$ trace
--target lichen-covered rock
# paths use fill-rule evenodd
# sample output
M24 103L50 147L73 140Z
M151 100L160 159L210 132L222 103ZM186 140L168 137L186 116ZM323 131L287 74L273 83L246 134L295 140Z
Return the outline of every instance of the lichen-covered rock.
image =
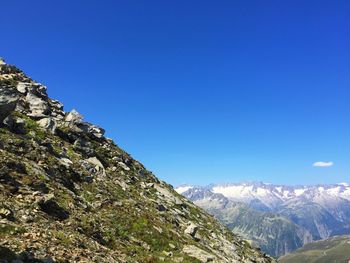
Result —
M235 236L212 217L175 192L171 186L159 180L141 164L120 148L110 139L105 138L103 129L87 122L76 111L64 112L62 104L48 97L45 87L29 78L20 70L4 63L0 68L0 121L8 120L0 128L0 262L140 262L274 262L271 258L263 254Z

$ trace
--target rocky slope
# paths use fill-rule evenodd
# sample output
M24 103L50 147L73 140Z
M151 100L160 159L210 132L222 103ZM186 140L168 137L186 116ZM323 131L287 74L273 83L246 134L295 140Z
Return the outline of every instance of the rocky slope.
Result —
M62 103L48 98L45 87L29 78L19 69L1 62L0 68L0 262L196 262L273 262L270 258L237 237L202 210L175 192L171 186L159 180L141 164L121 149L111 140L105 137L103 129L84 121L81 115L74 110L68 113L64 112Z
M198 205L204 208L228 225L232 230L248 239L255 240L264 251L276 256L289 252L313 240L324 239L336 235L350 234L350 188L346 183L331 185L299 186L288 186L259 183L240 183L236 184L220 184L203 187L184 186L177 188L178 192L191 199ZM225 199L227 204L214 210L210 207L203 193L210 193L213 198L220 196ZM261 228L267 230L261 232Z
M315 242L308 244L292 253L288 255L281 257L279 260L280 263L328 263L332 262L343 263L348 263L350 260L350 236L337 236L324 240Z

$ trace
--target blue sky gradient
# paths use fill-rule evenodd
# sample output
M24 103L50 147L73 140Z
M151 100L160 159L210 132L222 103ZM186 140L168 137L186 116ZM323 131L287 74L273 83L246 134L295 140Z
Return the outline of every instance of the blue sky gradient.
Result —
M0 56L23 69L32 77L47 85L50 96L64 102L66 111L75 108L85 116L87 120L106 128L108 136L162 179L175 185L184 183L203 184L218 182L260 181L287 184L307 184L349 182L350 168L350 1L271 1L111 1L73 1L15 0L2 2L0 19L1 27ZM335 165L323 168L311 166L316 161L331 161Z

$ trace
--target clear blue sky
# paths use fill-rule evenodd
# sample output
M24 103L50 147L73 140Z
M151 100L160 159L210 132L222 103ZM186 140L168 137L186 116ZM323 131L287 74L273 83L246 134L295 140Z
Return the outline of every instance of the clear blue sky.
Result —
M74 107L90 121L106 128L108 136L162 179L175 185L184 183L203 184L214 182L261 181L274 183L301 184L350 182L350 1L323 0L245 1L163 1L82 1L12 0L1 2L1 27L0 56L24 69L30 76L48 86L49 95L63 102L67 111ZM311 166L316 161L331 161L335 165L325 168Z

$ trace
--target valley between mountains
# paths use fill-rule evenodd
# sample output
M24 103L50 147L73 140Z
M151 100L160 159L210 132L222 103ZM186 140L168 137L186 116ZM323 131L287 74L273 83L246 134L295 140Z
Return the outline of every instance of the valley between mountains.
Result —
M220 184L203 187L185 185L175 189L180 193L213 215L237 234L248 240L252 241L254 245L258 246L265 252L276 257L292 252L310 242L328 238L333 236L350 234L350 186L344 183L331 185L299 186L288 186L259 183L239 183L237 184Z

